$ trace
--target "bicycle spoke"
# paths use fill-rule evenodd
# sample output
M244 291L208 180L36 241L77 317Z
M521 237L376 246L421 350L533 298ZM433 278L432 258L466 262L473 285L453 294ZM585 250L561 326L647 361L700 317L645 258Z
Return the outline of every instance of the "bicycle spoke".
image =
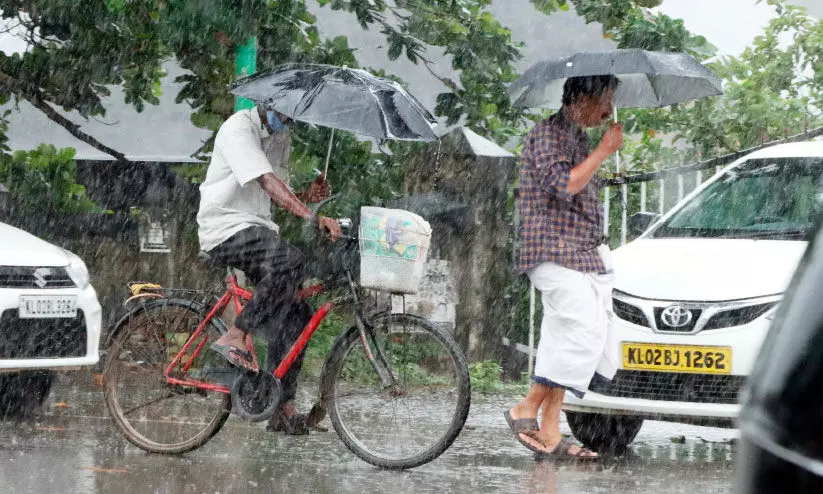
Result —
M127 416L134 412L138 410L159 402L170 398L175 395L170 392L165 395L154 399L124 411L122 415Z
M191 344L179 361L181 367L188 364L191 369L200 369L208 359L208 352L194 353L202 339L219 332L214 324L207 325L196 339L191 339L202 321L201 313L193 309L189 303L171 300L166 304L145 304L118 336L106 364L106 398L109 409L116 418L115 422L131 442L146 450L167 453L185 452L201 445L221 427L228 414L228 396L221 393L204 391L193 386L171 385L164 378L165 369L190 340ZM221 360L215 365L228 367L228 363Z
M155 363L152 355L143 352L143 351L136 348L130 348L128 351L139 356L138 364L140 361L150 365Z
M358 334L352 332L350 345L340 363L329 411L336 429L348 446L365 460L380 466L408 467L424 463L437 456L453 441L463 424L468 402L468 373L462 360L462 370L457 367L455 343L446 344L438 329L432 327L422 319L401 315L389 315L387 324L378 324L369 331L369 343L381 364L385 362L395 384L389 388L383 387L372 366Z

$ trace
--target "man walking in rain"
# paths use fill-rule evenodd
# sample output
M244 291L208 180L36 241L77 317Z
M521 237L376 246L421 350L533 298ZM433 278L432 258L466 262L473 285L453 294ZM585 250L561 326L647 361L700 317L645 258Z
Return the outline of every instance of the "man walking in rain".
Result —
M304 277L304 258L301 252L281 239L278 234L279 227L271 219L271 203L305 220L312 219L312 212L304 202L317 202L329 196L331 190L322 176L313 182L307 191L296 194L289 188L291 139L290 119L281 113L260 106L235 113L219 129L205 180L200 188L201 198L198 216L200 246L217 264L242 270L256 287L253 296L227 333L213 343L212 348L235 365L252 370L251 357L245 342L246 333L251 332L269 340L268 358L270 371L285 355L311 317L312 311L308 303L296 300L297 290ZM302 353L282 379L283 396L280 411L273 416L271 425L290 433L306 433L305 418L298 414L293 402L303 357ZM337 220L320 217L317 225L336 239L341 234Z
M504 414L515 435L524 446L539 454L558 458L597 459L598 455L563 438L559 429L559 415L566 390L582 398L593 379L612 379L617 369L616 347L613 341L611 300L613 277L610 252L603 234L603 216L597 171L606 159L623 147L622 125L612 124L594 151L589 153L589 139L584 129L603 125L612 116L614 96L620 80L613 76L570 77L565 83L562 110L536 126L527 137L521 161L520 194L522 250L520 257L520 270L528 274L534 285L541 292L544 311L532 385L525 399ZM542 410L542 420L537 422L538 410Z

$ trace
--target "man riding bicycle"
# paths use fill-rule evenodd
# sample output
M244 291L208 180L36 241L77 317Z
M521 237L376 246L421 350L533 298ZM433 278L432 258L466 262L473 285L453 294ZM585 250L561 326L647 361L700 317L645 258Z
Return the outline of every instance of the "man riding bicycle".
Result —
M276 111L259 106L233 114L219 129L205 180L200 187L201 199L197 217L200 247L218 264L242 270L255 286L254 295L227 332L210 347L235 365L257 372L245 340L248 332L268 340L268 371L284 357L312 316L312 309L308 304L297 300L297 290L304 277L305 259L300 250L280 239L279 228L271 219L271 203L305 220L312 220L312 211L304 204L321 201L330 195L331 190L324 176L317 177L304 192L294 193L290 187L291 119ZM282 401L279 414L275 414L270 425L290 433L306 433L305 420L297 411L293 401L303 357L303 351L282 379ZM341 235L338 220L318 216L318 229L328 232L333 241Z

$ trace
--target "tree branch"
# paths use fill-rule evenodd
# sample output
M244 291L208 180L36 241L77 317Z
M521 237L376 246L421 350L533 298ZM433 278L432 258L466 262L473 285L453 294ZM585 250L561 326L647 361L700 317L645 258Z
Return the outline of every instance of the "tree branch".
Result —
M127 162L129 161L124 154L114 149L107 146L92 136L81 130L80 126L62 115L53 108L47 103L38 89L30 87L18 80L0 71L0 87L3 87L11 91L19 93L36 108L42 112L51 120L66 129L72 136L98 150L112 156L119 162Z

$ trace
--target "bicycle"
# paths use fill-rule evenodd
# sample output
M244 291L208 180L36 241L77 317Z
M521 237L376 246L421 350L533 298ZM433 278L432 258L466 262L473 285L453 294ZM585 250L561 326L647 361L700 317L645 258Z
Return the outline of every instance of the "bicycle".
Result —
M302 289L297 297L307 299L336 288L347 288L347 294L322 303L273 374L261 369L250 335L246 341L259 372L254 373L233 366L206 346L228 330L220 316L227 307L239 313L253 293L240 286L234 273L226 276L227 290L212 305L176 297L192 291L164 290L155 285L129 286L138 305L120 320L111 332L104 373L105 401L114 422L129 442L146 451L163 454L183 454L205 445L223 426L231 413L248 421L266 421L277 410L280 400L280 380L306 345L325 317L336 307L352 306L355 322L339 335L324 360L320 381L319 410L327 413L338 436L355 455L374 466L390 469L414 468L434 460L450 447L463 428L470 405L470 381L466 358L450 334L423 318L409 314L386 312L371 315L366 313L361 289L355 281L353 263L345 263L341 275ZM351 220L341 220L343 248L357 248L358 240L351 232Z

